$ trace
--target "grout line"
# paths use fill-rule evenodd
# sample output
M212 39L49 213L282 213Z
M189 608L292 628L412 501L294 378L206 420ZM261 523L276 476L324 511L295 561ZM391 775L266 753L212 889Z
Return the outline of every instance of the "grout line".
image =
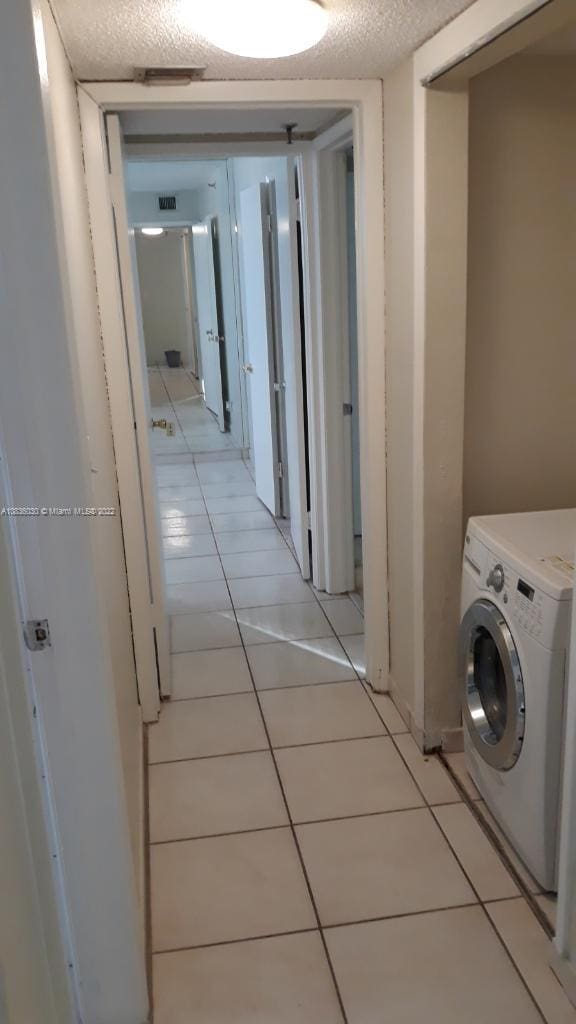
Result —
M233 837L241 835L249 835L266 832L290 829L290 822L287 820L281 824L235 829L231 831L210 833L198 835L192 835L160 840L149 840L150 847L172 845L182 843ZM300 828L313 825L323 825L367 818L381 817L389 815L429 810L422 804L408 807L396 808L342 815L328 818L322 818L306 820L293 820L294 828ZM498 902L498 898L488 902Z
M492 846L495 850L517 886L521 894L527 902L550 940L554 938L554 930L546 915L509 856L504 845L476 805L479 801L473 800L449 762L440 753L439 758L450 776L457 790L461 794L462 802L466 805Z
M267 739L278 782L286 810L293 839L299 860L305 883L328 965L344 1024L348 1024L348 1020L333 964L329 952L325 937L323 933L321 921L297 835L274 750L265 716L245 647L244 640L240 631L241 639L261 718L262 723ZM231 600L232 600L228 579L226 578ZM238 624L235 608L234 613Z
M153 956L157 956L168 955L181 952L187 952L215 948L222 946L238 945L244 943L269 940L286 936L314 934L320 930L316 928L307 928L305 929L299 929L282 932L275 932L263 935L259 934L233 939L222 940L215 942L153 951Z

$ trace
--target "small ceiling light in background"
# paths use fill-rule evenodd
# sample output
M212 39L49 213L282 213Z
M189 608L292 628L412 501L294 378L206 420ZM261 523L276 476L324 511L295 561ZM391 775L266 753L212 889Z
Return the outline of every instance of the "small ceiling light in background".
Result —
M161 227L143 227L140 232L144 235L152 237L161 235L164 233L164 229Z
M293 55L309 49L318 44L327 31L329 15L319 0L183 0L182 7L187 22L193 30L224 51L240 56L261 59L279 58Z

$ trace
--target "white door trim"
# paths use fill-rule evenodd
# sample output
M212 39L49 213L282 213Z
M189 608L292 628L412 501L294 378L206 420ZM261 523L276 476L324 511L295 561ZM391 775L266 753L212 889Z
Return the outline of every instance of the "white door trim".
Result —
M245 109L249 108L300 107L350 108L352 112L358 189L356 197L360 388L360 407L364 564L364 589L367 669L368 677L378 690L388 689L389 652L386 505L384 313L384 215L382 82L370 80L313 80L277 81L196 82L181 86L146 86L136 83L83 83L79 88L82 107L90 99L106 111L164 108ZM322 566L316 564L317 579L321 580ZM313 525L318 510L312 508Z
M103 111L79 89L79 101L88 197L103 340L122 518L136 667L140 700L144 722L154 722L158 717L160 704L154 642L150 613L149 557L141 489L139 456L133 415L132 392L125 329L121 287L116 256L116 244L109 181L109 171Z
M331 130L316 141L317 148L301 157L302 201L302 231L305 238L309 273L304 280L304 291L311 290L306 303L306 341L309 418L314 423L317 442L309 454L311 507L321 510L322 529L313 531L313 549L322 546L324 550L318 556L314 584L321 589L335 594L355 590L352 473L351 417L344 416L343 406L349 397L349 349L346 234L346 174L344 149L353 143L351 131L335 136Z

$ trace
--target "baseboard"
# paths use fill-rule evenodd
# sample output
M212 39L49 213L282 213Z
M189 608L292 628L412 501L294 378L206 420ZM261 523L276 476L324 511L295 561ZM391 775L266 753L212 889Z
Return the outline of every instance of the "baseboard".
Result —
M446 753L455 753L464 751L463 732L462 725L456 728L448 729L442 731L441 744L442 751Z
M554 948L551 955L550 964L551 967L572 1005L576 1007L576 967L573 963L562 956Z

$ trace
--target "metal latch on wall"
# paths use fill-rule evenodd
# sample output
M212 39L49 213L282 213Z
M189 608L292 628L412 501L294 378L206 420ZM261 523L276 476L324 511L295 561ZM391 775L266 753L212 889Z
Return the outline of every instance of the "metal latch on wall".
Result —
M343 403L343 415L346 416L352 416L353 414L353 405L350 403Z
M39 651L51 646L50 633L48 619L42 620L28 620L24 627L24 639L27 648L32 651Z

